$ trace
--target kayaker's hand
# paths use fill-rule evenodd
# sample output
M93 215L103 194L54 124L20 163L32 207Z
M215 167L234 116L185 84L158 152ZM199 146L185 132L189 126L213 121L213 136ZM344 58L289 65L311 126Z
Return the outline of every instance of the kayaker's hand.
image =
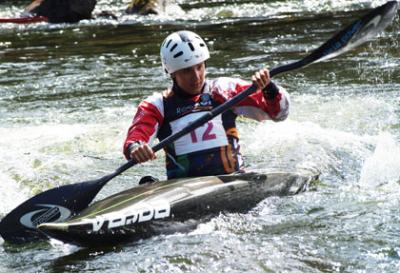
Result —
M130 158L134 160L138 163L142 163L147 161L150 160L156 159L156 155L153 151L151 147L146 143L142 143L138 144L134 144L133 148L131 150L130 154Z
M257 89L259 90L265 88L270 82L271 81L270 78L269 70L265 68L256 72L252 77L252 79L253 83L257 85Z

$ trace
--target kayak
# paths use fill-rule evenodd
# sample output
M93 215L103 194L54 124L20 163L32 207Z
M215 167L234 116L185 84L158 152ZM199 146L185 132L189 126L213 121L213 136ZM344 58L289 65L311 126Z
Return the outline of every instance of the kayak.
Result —
M48 22L48 18L43 16L31 16L29 17L11 18L0 18L0 23L9 23L24 24L35 23L44 22Z
M130 242L156 235L175 232L183 227L193 229L203 219L208 219L222 212L245 212L253 208L261 201L270 196L284 196L293 195L306 190L309 184L318 179L319 172L311 170L300 172L282 172L260 173L254 172L237 174L213 176L179 179L144 184L116 194L94 203L79 214L64 222L40 224L37 228L48 236L66 243L87 247L96 246L114 245L124 242Z

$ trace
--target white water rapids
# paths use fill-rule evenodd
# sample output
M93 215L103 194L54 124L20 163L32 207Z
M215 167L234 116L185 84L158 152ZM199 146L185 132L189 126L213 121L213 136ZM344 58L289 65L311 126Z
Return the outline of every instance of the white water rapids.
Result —
M400 195L400 68L399 41L400 26L398 17L387 31L369 43L335 59L277 76L275 80L287 89L292 99L290 117L282 123L260 122L238 119L242 150L248 169L294 170L311 167L321 170L321 181L306 192L295 196L268 198L247 214L223 214L186 233L158 236L146 240L109 249L82 249L54 242L15 246L0 242L0 272L367 272L398 272L400 268L400 219L399 215ZM2 24L0 31L0 219L20 203L39 192L59 185L97 178L113 171L125 162L122 153L122 144L138 103L145 97L168 87L169 81L160 67L159 44L166 35L178 29L189 28L206 38L212 57L207 64L208 77L233 76L248 79L254 71L266 65L270 67L300 59L329 38L339 29L385 1L233 1L179 1L165 13L158 16L141 17L122 14L126 5L118 1L100 0L95 11L112 10L121 16L117 21L97 19L72 25L22 25ZM140 177L148 174L164 179L164 157L160 154L158 160L134 167L110 182L98 195L98 199L137 185ZM1 1L0 17L16 16L26 3L22 1Z

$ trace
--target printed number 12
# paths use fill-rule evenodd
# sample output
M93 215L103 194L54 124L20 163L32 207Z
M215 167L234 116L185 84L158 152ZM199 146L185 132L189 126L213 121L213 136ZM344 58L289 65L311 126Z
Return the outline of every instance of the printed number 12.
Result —
M211 133L211 132L213 128L213 124L210 120L205 126L207 126L207 127L202 136L202 141L213 140L211 139L216 139L216 135L213 133ZM192 143L197 143L198 141L197 134L196 136L195 130L194 130L190 132Z

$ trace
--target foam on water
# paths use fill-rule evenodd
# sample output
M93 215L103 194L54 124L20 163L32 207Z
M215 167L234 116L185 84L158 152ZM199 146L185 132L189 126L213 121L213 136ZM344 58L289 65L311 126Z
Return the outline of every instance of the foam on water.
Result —
M279 123L270 123L272 122L261 123L250 129L253 132L242 136L245 143L243 146L243 154L248 154L259 161L252 163L261 167L264 163L264 167L281 169L286 170L296 169L305 165L312 165L320 170L335 172L345 167L350 162L343 162L344 158L355 160L351 164L357 164L357 159L366 157L370 152L369 148L374 138L367 136L361 136L351 133L328 128L324 128L315 123L309 122L299 122L289 120ZM354 169L352 175L357 175L357 169Z
M41 126L34 126L19 128L0 128L0 154L2 155L0 159L0 200L2 200L0 207L0 213L7 212L14 207L22 202L31 194L31 190L35 191L41 188L48 186L40 180L41 172L56 158L43 156L40 150L52 143L57 143L57 141L64 141L76 135L81 129L68 126L60 126L56 129L48 125Z
M394 139L393 135L387 133L383 133L378 136L376 147L374 151L365 161L362 167L360 177L359 183L364 187L375 187L383 185L399 184L400 180L400 144Z
M16 184L14 182L11 178L6 175L2 173L0 173L0 198L1 202L0 209L0 215L6 214L19 204L26 200L27 196L28 196L25 190L22 189Z
M52 185L47 185L44 181L49 180L49 183L54 183L60 175L68 173L68 168L82 168L85 164L85 160L90 161L91 159L82 157L79 161L75 160L74 153L83 147L78 145L80 137L93 129L89 125L81 126L79 124L71 125L65 125L47 124L43 125L8 128L0 128L0 152L2 156L0 160L1 165L0 168L1 172L9 175L8 182L13 189L19 185L29 186L30 189L44 189ZM89 146L91 142L87 141Z
M316 94L300 94L296 93L291 96L292 100L291 114L290 117L300 121L309 121L320 124L323 127L335 128L338 132L355 132L359 135L365 134L372 135L378 134L381 130L399 122L396 113L397 106L395 101L387 95L378 92L387 86L375 85L371 87L362 85L356 86L334 86L319 84L312 86L299 87L300 91L306 90L309 92L316 92ZM384 120L375 118L379 116L387 117ZM350 94L353 92L359 92L357 96Z

